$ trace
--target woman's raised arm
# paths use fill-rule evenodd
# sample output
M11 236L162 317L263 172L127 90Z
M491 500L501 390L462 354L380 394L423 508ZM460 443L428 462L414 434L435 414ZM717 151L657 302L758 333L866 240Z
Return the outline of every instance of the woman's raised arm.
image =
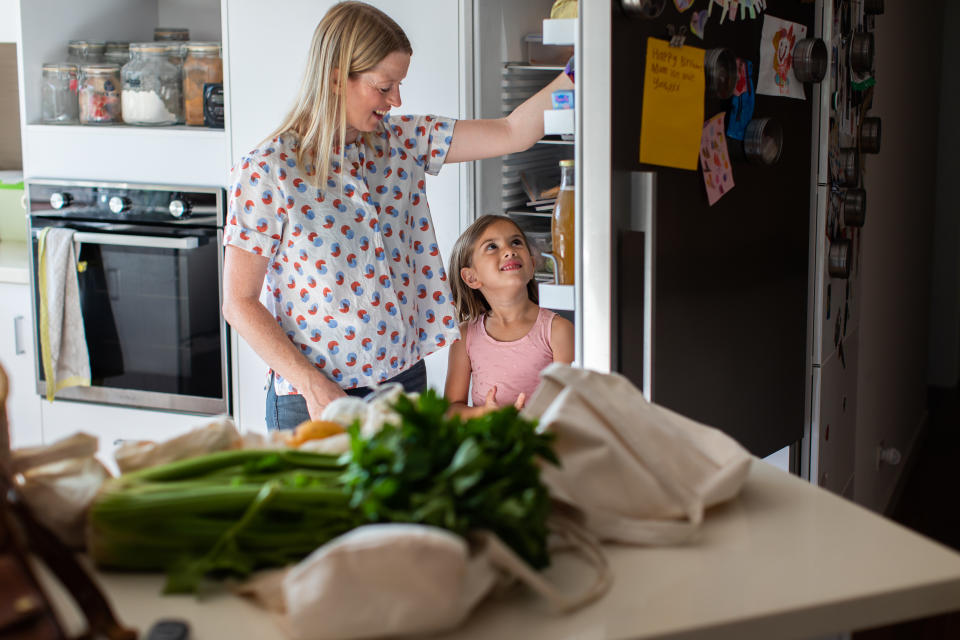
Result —
M505 155L527 149L543 137L543 112L552 108L551 93L556 90L565 89L573 89L574 85L566 73L562 73L547 86L518 106L506 117L494 119L462 120L456 123L446 162L461 162Z

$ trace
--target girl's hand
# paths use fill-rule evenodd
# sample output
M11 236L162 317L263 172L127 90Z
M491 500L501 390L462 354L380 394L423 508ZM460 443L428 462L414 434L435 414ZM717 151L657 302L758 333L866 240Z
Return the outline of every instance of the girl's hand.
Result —
M514 403L514 407L518 410L522 409L525 403L525 393L521 392Z
M495 399L497 386L495 385L488 391L483 408L483 414L500 408ZM522 409L525 403L525 393L520 393L513 405L517 410Z

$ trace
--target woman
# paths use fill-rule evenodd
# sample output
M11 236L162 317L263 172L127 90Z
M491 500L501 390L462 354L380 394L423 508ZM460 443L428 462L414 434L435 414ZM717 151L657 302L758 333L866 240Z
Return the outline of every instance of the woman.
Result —
M543 136L542 112L549 108L551 91L573 87L565 73L502 119L456 121L438 116L390 116L389 109L401 106L400 85L406 75L413 49L401 28L383 12L362 2L344 2L331 7L315 31L296 105L276 130L233 168L225 233L224 318L269 365L271 378L267 399L267 424L270 429L289 429L309 418L318 419L327 403L345 394L364 395L372 385L387 381L401 382L408 391L426 389L425 356L459 337L449 290L424 190L424 172L436 174L444 164L504 155L528 148ZM268 308L258 301L266 277Z

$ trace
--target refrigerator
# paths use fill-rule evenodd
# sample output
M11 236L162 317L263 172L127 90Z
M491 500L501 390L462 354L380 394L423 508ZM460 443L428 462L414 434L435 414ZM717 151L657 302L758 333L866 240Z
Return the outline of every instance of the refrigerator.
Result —
M721 49L752 65L750 79L756 92L762 63L761 42L765 42L764 23L773 17L806 28L805 38L816 37L815 4L793 0L767 3L767 8L719 21L724 5L701 0L681 12L684 2L612 2L610 10L610 273L610 366L643 388L648 399L728 433L757 456L764 457L802 440L808 419L810 295L811 227L815 214L820 90L816 83L804 83L804 98L754 93L753 119L768 118L782 126L782 145L779 159L770 165L743 157L743 144L726 134L733 186L710 205L701 162L692 170L642 162L639 151L645 103L648 39L666 40L687 30L684 46L704 49L708 62ZM703 120L724 114L724 132L738 103L712 88L708 72L703 98ZM690 33L691 15L710 9L701 37ZM629 8L662 5L662 12L654 18Z

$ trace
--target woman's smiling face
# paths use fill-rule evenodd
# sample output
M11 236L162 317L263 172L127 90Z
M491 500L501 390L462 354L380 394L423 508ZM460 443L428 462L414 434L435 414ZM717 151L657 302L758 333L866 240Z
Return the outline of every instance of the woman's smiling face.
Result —
M374 131L390 109L401 105L399 86L406 76L411 56L404 51L396 51L389 54L371 69L348 78L345 95L346 103L346 124L347 128L346 143L354 142L360 133Z

